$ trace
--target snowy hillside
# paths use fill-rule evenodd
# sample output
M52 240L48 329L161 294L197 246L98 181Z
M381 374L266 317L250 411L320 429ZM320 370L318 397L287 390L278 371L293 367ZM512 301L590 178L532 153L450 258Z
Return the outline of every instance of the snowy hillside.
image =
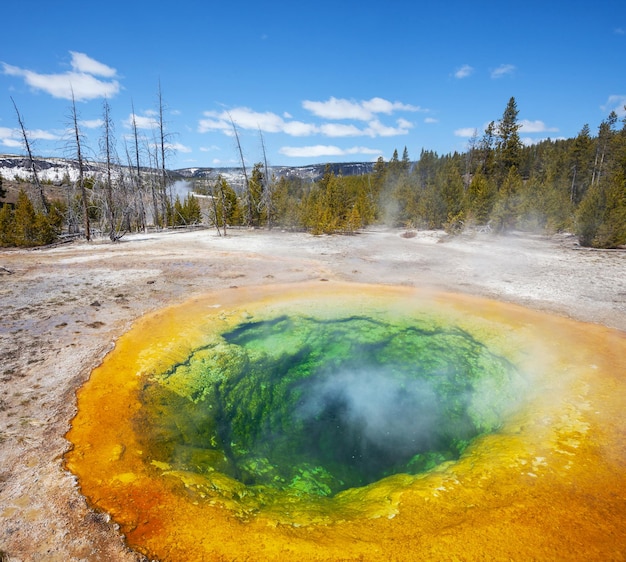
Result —
M59 158L35 158L34 161L40 181L57 185L75 181L78 176L78 164L75 160ZM215 180L220 175L235 187L244 185L244 176L242 168L209 168L195 167L169 171L171 179L205 179L210 181ZM3 178L11 180L15 179L28 180L32 178L31 164L27 157L19 155L0 155L0 173ZM326 164L318 164L298 167L274 166L269 167L270 174L276 177L300 178L306 181L315 181L323 176ZM373 162L357 163L331 164L331 170L338 175L358 175L371 172L373 167ZM104 171L104 166L99 163L90 162L85 165L86 175L93 176ZM251 166L247 171L249 176L251 170Z

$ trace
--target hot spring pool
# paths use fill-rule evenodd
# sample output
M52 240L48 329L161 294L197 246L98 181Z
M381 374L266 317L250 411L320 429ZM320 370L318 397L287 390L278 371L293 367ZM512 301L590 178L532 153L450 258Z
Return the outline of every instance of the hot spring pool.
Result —
M161 560L280 560L395 559L477 557L479 553L566 557L573 552L572 539L586 544L601 543L597 525L626 516L624 455L611 445L625 428L617 412L624 404L624 334L481 299L394 287L320 283L223 291L144 317L124 336L78 394L78 413L67 436L73 446L65 460L91 504L114 517L132 548ZM608 520L590 506L590 496L611 512ZM589 474L591 469L607 483L605 487ZM614 548L626 543L623 531Z

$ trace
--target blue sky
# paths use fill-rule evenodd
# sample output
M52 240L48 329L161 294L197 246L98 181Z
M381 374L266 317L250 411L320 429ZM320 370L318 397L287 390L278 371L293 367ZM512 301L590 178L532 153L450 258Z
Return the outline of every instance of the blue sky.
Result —
M623 117L626 100L626 4L625 0L435 1L261 1L183 2L163 4L114 0L104 3L35 1L3 4L0 40L0 153L23 154L12 97L24 121L37 154L47 156L68 156L70 97L73 89L88 156L98 160L104 98L109 102L120 157L124 159L133 107L144 147L151 146L159 82L165 109L164 120L170 146L168 168L232 166L239 162L230 119L236 123L247 165L262 160L261 136L271 165L304 165L314 163L376 160L406 147L414 160L423 148L444 154L465 149L474 129L480 135L490 120L499 120L511 95L516 99L524 142L575 136L586 122L593 132L612 109Z

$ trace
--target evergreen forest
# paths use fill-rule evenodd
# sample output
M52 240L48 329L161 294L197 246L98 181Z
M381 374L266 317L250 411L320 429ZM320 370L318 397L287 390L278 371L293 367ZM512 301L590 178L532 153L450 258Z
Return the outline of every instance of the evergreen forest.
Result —
M490 122L482 134L474 134L465 152L440 155L424 148L416 161L411 159L406 146L400 155L397 149L387 161L379 157L369 174L343 176L333 173L330 166L318 181L272 176L265 161L255 164L248 174L243 164L244 186L233 187L221 176L216 181L196 180L193 192L182 199L170 191L171 180L165 170L165 153L156 151L150 166L143 166L128 148L126 165L107 156L104 172L94 176L82 176L67 187L67 196L50 202L38 180L24 187L14 205L4 204L0 210L0 246L45 245L68 233L88 237L96 230L115 240L127 232L202 224L216 228L224 236L229 228L241 226L306 231L315 234L354 233L369 225L384 225L408 229L444 229L452 235L471 230L498 233L525 231L550 234L560 232L573 232L583 247L614 248L626 245L626 121L613 112L594 130L586 123L575 138L544 141L528 146L521 142L516 100L511 96L500 119ZM4 195L0 182L0 198Z

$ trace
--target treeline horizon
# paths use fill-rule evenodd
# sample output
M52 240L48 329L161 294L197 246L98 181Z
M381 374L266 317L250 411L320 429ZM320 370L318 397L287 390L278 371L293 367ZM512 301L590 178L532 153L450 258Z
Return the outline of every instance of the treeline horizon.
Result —
M401 156L396 148L388 162L379 157L368 174L344 176L335 174L329 163L322 178L313 182L299 178L273 177L264 157L247 172L235 124L233 128L241 157L244 185L236 189L221 176L215 180L191 179L195 193L207 196L204 201L190 194L182 199L173 194L164 170L164 158L153 174L142 174L137 157L136 166L120 166L99 178L83 178L82 190L74 189L74 196L57 202L45 212L34 193L14 206L4 205L0 211L0 246L42 243L41 238L28 242L24 221L38 222L49 238L58 236L64 228L71 233L68 215L73 218L73 230L77 232L85 214L114 240L126 232L145 230L149 225L161 228L197 224L215 227L224 236L231 225L307 231L313 234L353 233L373 223L409 229L444 229L452 235L475 229L503 233L515 230L544 233L573 232L583 247L615 248L626 244L626 117L620 120L614 111L599 124L595 136L586 123L575 138L547 140L524 146L519 135L518 111L515 97L510 98L500 119L492 121L481 135L473 136L466 151L441 155L423 148L417 160L411 160L406 146ZM25 212L18 207L30 204L33 208Z

